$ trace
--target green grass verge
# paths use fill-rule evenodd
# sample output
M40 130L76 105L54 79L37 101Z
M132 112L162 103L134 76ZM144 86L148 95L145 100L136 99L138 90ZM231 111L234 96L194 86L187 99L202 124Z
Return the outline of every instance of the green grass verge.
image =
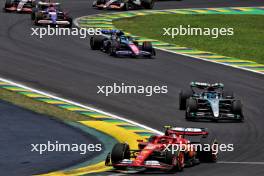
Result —
M14 92L3 89L0 88L0 99L6 101L23 108L28 109L37 113L47 115L63 121L72 121L87 120L88 118L73 112L66 110L60 108L46 103L37 101L23 95L18 94Z
M163 15L159 14L154 15L148 15L122 19L114 21L114 25L118 28L136 35L153 39L157 39L164 42L171 43L204 51L209 51L226 56L255 61L259 63L264 63L264 43L263 45L264 37L264 15L194 15L172 14ZM234 28L234 36L220 36L214 40L211 36L177 36L173 39L169 36L163 36L164 31L163 28L178 28L180 25L203 28Z

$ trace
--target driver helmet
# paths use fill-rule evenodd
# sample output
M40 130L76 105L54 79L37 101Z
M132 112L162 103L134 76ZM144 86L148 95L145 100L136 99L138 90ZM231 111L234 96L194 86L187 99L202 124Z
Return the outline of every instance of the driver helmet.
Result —
M50 4L49 7L49 11L53 12L56 11L55 6L52 4Z
M161 140L160 138L160 143L164 144L168 143L168 140L166 138L162 138Z
M211 85L209 88L208 86L208 91L210 92L214 91L214 89Z
M113 35L112 33L112 39L115 39L113 40L117 39L117 36L115 32Z

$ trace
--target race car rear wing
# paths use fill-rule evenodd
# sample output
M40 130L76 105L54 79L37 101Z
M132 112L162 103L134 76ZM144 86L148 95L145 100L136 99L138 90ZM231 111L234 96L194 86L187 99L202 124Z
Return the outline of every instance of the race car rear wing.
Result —
M176 127L167 126L163 127L165 128L165 135L168 136L176 135L191 136L201 136L199 135L206 137L209 133L206 128L198 128L188 127L189 128L182 127Z
M199 82L191 82L190 84L191 88L207 89L210 87L214 88L215 89L222 89L224 88L224 84L222 83L216 83L212 84Z
M101 33L107 35L111 35L115 34L120 35L124 35L124 32L123 32L119 30L111 29L107 30L109 29L105 29L101 30Z
M39 5L47 6L52 5L57 6L61 4L57 2L50 2L52 1L46 2L39 1L38 4Z

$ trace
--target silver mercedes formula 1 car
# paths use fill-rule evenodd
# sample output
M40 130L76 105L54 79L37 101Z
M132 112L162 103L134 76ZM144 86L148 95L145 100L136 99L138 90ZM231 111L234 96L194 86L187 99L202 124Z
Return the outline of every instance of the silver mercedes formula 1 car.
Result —
M242 109L242 104L240 100L234 98L234 92L224 91L224 85L221 83L217 83L213 84L196 82L190 82L191 91L190 89L180 91L179 98L179 106L180 110L186 110L186 120L195 120L204 119L216 121L221 120L233 120L241 122L244 120Z

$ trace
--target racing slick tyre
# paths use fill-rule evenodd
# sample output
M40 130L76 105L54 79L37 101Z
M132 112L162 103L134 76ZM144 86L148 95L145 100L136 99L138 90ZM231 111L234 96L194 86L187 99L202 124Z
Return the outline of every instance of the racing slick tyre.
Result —
M73 21L72 18L69 17L68 20L69 24L65 27L72 28L72 26L73 22L71 21Z
M6 0L5 3L5 8L13 6L12 5L12 0Z
M142 0L141 3L142 1L142 6L146 9L152 9L154 7L155 1L156 0Z
M139 45L138 41L134 41L133 43L138 47Z
M233 113L238 114L242 114L242 104L240 100L236 100L232 102L232 109Z
M215 136L212 132L209 132L207 136L202 137L200 141L202 147L198 152L197 150L197 155L199 159L200 162L213 163L217 161L218 147L217 145L218 143ZM208 147L210 146L210 150ZM206 151L204 150L207 149ZM207 150L209 149L209 151Z
M37 13L34 20L34 25L39 26L40 24L38 22L41 18Z
M36 7L36 6L38 2L34 1L32 1L32 7Z
M181 90L179 94L179 109L181 110L185 110L186 108L186 103L187 99L191 97L192 95L192 91L190 90Z
M191 98L188 100L187 108L188 108L190 112L194 112L197 111L198 107L197 101L195 99Z
M108 52L110 56L116 56L116 52L119 48L120 46L118 42L116 41L112 41L110 45L109 50Z
M170 147L170 151L168 150L165 151L165 163L172 166L172 168L168 170L169 172L177 170L175 171L183 171L184 167L184 153L179 151L172 151L172 147Z
M38 9L34 8L32 10L31 16L31 20L35 20L37 10Z
M153 54L155 57L155 53L156 54L151 42L145 41L142 43L142 50L147 52L151 53L150 58Z
M241 121L241 123L244 119L242 109L242 104L240 100L234 100L232 103L231 109L232 107L232 111L235 115L239 115L240 116L239 121Z
M97 0L96 3L98 5L105 4L106 2L106 0Z
M9 11L5 9L11 7L12 7L12 0L6 0L4 9L6 13L7 12Z
M93 36L90 38L90 46L92 50L99 50L101 48L102 42L102 37L100 36L95 36L97 35Z
M231 91L224 91L224 93L223 94L226 99L233 99L234 97L234 93Z
M187 98L186 105L186 110L185 119L188 120L193 120L193 116L189 115L193 112L196 112L198 108L198 105L196 100L191 98L189 98L188 100Z
M111 160L112 164L116 164L120 162L124 159L130 159L130 149L128 144L124 143L118 143L116 144L115 144L112 150L111 155ZM114 168L119 169L124 169L124 167L120 166L115 166L113 165Z
M126 11L129 10L129 4L126 2L124 2L124 6L123 6L122 10Z
M102 5L106 4L106 0L97 0L95 1L94 1L92 6L95 7L97 6L98 9L103 9L103 7L99 7L98 5Z

